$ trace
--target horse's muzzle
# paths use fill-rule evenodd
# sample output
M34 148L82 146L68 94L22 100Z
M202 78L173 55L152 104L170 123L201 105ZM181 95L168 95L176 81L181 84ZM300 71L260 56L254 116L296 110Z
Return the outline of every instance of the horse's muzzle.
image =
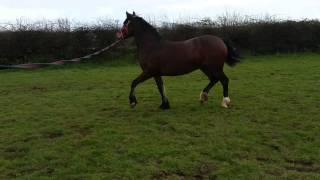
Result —
M116 34L117 38L122 39L123 39L127 38L128 34L128 26L126 25L122 27Z
M123 33L119 31L119 32L116 33L117 38L120 39L124 39Z

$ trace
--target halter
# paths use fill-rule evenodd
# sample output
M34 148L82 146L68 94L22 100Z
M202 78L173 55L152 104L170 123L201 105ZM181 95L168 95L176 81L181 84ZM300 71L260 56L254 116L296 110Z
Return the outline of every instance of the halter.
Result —
M117 33L118 38L124 39L127 35L129 30L128 31L128 26L130 23L130 21L129 21L119 30L121 31Z

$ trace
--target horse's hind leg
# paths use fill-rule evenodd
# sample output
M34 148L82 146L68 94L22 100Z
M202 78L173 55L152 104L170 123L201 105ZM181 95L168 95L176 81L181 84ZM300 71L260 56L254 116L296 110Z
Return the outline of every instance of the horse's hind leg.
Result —
M170 109L169 101L168 100L166 96L165 95L165 91L163 83L161 76L156 76L158 77L154 77L155 80L159 91L161 95L162 100L162 104L160 106L161 109Z
M207 68L202 68L201 71L203 71L208 77L210 81L208 85L204 88L200 94L200 99L199 99L202 104L208 101L208 94L211 89L218 81L218 80L213 74L211 71L206 69Z
M231 101L228 95L228 88L229 78L223 73L225 72L222 72L219 77L219 79L223 87L223 95L224 97L221 104L222 107L226 108L230 107L230 103Z

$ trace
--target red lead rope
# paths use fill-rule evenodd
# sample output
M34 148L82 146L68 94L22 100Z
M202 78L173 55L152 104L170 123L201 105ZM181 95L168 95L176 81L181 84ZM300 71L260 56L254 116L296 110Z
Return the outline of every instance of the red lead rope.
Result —
M0 65L0 70L5 69L36 69L49 66L53 66L69 64L75 64L79 63L83 60L93 58L91 57L96 56L108 50L113 47L121 41L122 40L117 40L117 41L102 49L91 54L81 57L68 60L59 60L49 63L33 63L14 65Z

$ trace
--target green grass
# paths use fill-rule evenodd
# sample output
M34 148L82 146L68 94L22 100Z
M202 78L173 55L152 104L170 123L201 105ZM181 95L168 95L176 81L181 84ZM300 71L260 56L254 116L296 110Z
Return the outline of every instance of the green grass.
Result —
M320 179L320 173L320 55L314 54L299 54L275 56L250 57L234 68L225 67L225 71L230 79L230 97L232 101L232 109L221 109L222 92L221 85L217 84L211 91L208 104L202 105L198 102L200 92L208 83L207 78L199 71L184 76L164 78L168 96L171 103L172 109L168 111L159 110L160 96L152 79L137 87L138 106L134 109L129 108L128 98L130 82L141 72L137 64L120 65L116 63L100 65L81 65L30 71L9 70L0 72L0 179L20 178L25 179L95 179L103 178L110 179L194 179L198 178L239 179Z

